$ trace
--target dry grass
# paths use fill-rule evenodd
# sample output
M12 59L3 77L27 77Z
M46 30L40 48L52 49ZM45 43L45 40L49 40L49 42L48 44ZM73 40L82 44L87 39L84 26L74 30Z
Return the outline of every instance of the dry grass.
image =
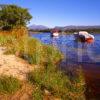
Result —
M11 35L17 37L15 38L19 38L26 34L28 34L28 31L26 27L21 27L23 26L19 27L18 27L8 31L0 30L0 34L3 35L7 36L5 35Z

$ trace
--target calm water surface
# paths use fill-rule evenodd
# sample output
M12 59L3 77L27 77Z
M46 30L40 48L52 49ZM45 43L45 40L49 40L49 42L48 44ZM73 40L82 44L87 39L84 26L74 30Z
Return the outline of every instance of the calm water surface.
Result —
M33 34L32 37L34 37L38 39L45 44L48 44L53 45L59 49L64 55L65 56L62 62L61 63L61 68L65 70L67 68L71 66L71 67L75 67L79 65L82 66L82 67L86 81L87 85L87 93L86 91L87 99L89 100L93 99L94 100L100 100L100 34L93 34L95 38L94 42L92 43L83 43L75 41L75 39L73 35L61 35L57 38L52 38L50 34L51 33L40 33L38 34Z

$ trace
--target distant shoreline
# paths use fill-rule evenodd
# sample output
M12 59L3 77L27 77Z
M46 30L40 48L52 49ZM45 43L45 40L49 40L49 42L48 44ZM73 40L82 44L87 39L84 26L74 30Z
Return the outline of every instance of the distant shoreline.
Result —
M90 33L100 34L100 29L96 30L89 30L83 29L85 30L71 30L61 31L61 29L59 33L64 34L73 34L74 32L85 31L89 32ZM35 30L37 31L33 30L29 30L30 33L32 34L45 33L52 32L49 30L50 31L40 30Z

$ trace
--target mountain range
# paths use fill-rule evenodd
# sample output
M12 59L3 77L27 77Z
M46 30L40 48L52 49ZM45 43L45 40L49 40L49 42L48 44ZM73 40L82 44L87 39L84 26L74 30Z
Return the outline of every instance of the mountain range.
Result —
M56 26L53 28L52 29L57 29L65 31L64 30L78 29L84 29L82 30L89 29L100 29L100 25L95 25L97 26L93 25L95 26L79 26L72 25L68 26ZM44 30L51 29L51 28L48 27L43 25L34 25L36 24L32 25L28 27L30 31L31 30Z
M42 25L36 25L34 24L28 27L30 31L31 30L43 30L50 29L46 26Z
M76 26L70 25L72 26L66 26L62 27L61 25L61 27L57 26L54 28L59 29L64 31L65 30L77 29L75 30L82 29L80 30L91 29L100 29L100 26Z

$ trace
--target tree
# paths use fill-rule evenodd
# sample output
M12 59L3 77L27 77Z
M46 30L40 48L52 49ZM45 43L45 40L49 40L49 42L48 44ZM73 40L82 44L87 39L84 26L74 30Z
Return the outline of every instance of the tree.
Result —
M16 26L26 26L32 17L28 11L28 9L19 7L20 6L12 5L0 5L0 27L3 29L7 29L5 30L10 29L11 29L15 27Z

